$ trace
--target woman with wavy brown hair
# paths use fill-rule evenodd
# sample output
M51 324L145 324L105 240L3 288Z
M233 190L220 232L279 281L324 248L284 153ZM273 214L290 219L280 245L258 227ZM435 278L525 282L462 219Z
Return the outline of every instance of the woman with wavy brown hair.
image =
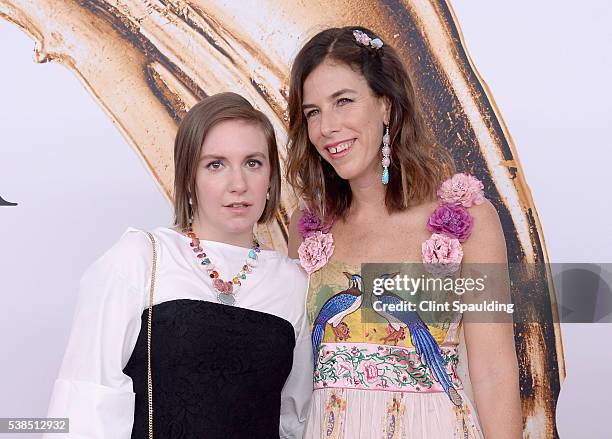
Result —
M429 313L419 308L401 307L407 296L406 291L384 289L375 292L362 276L360 263L414 262L399 269L416 277L423 273L438 279L453 279L468 272L467 264L491 263L506 267L506 251L504 237L496 210L484 197L483 184L471 175L456 173L450 155L430 140L409 75L396 52L369 29L358 27L325 29L306 42L292 65L289 94L289 138L286 174L304 205L291 218L288 255L299 258L310 275L307 303L314 357L314 392L305 437L362 438L518 438L522 434L517 362L511 321L479 321L479 314ZM486 291L508 291L503 276L497 276ZM458 356L467 349L469 376L459 377L465 368ZM379 273L382 280L395 280L400 272Z

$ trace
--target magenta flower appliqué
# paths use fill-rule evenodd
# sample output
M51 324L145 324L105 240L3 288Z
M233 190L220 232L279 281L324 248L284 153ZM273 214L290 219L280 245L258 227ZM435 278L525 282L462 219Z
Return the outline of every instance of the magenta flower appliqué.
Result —
M461 243L469 238L473 227L473 218L465 207L459 204L455 204L443 203L430 215L427 226L428 230L434 233L443 234L453 238L457 238Z
M303 211L302 216L299 222L298 227L299 232L303 239L313 234L317 231L321 231L323 233L329 233L333 222L333 220L325 223L321 220L319 216L314 209L307 208Z

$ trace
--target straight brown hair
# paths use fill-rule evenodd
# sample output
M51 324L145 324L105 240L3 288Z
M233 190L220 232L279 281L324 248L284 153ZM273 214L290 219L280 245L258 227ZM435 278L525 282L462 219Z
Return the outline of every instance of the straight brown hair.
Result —
M214 126L224 121L233 120L245 121L259 126L263 131L267 142L269 161L271 166L269 197L258 223L265 223L274 218L279 206L281 185L280 166L276 138L273 126L265 114L257 110L244 98L236 93L226 92L207 97L192 107L187 113L179 125L174 144L174 162L175 166L174 195L175 226L181 230L187 229L191 211L189 203L189 194L192 194L193 211L197 211L198 203L195 180L202 146L207 135Z
M298 196L327 216L345 217L351 205L352 195L348 181L339 177L331 165L321 158L308 136L307 122L302 109L304 81L315 68L327 60L345 64L364 76L373 94L378 97L386 97L391 102L390 126L391 148L391 164L389 168L389 183L386 190L385 204L389 213L404 210L410 206L433 198L439 185L454 172L454 163L448 151L433 142L425 124L412 83L406 69L396 51L386 43L378 50L358 44L352 32L359 29L373 39L379 37L369 29L357 26L325 29L309 40L295 58L291 70L288 102L289 122L286 169L286 178L296 191Z

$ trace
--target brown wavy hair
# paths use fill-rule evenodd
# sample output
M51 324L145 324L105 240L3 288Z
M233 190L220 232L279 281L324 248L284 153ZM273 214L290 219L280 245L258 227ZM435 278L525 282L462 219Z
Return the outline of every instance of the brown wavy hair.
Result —
M235 93L226 92L207 97L192 107L187 113L179 125L175 140L174 149L175 176L174 183L174 194L175 226L184 231L188 226L188 219L191 212L189 204L189 194L192 193L193 212L198 210L198 201L195 180L202 146L207 135L213 127L224 121L233 120L239 120L249 122L261 127L267 142L270 167L270 182L269 197L258 223L264 223L273 219L279 207L281 186L280 166L276 138L274 128L265 114L257 110L243 97Z
M289 122L286 169L286 179L310 206L318 209L323 215L345 217L351 205L352 195L348 181L339 177L331 165L321 158L308 136L307 122L302 109L304 81L315 68L327 60L343 63L363 75L375 96L388 98L391 105L390 121L391 159L385 204L389 213L404 210L410 206L433 198L440 183L454 172L454 163L449 153L434 143L423 119L412 83L406 69L395 50L385 43L381 49L362 46L356 42L353 31L360 30L372 38L379 38L372 30L363 27L352 26L340 28L332 28L322 31L309 40L300 51L294 61L291 70L288 102Z

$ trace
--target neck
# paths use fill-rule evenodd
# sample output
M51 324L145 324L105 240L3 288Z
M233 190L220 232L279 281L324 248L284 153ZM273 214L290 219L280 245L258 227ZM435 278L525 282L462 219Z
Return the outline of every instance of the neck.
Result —
M246 248L251 248L253 245L253 232L248 230L243 232L220 232L208 227L204 226L195 218L192 227L192 228L196 235L202 240L206 240L220 242Z
M381 181L381 174L372 172L367 175L348 181L352 192L352 201L350 210L350 214L354 219L365 218L370 218L386 214L385 199L386 190Z

